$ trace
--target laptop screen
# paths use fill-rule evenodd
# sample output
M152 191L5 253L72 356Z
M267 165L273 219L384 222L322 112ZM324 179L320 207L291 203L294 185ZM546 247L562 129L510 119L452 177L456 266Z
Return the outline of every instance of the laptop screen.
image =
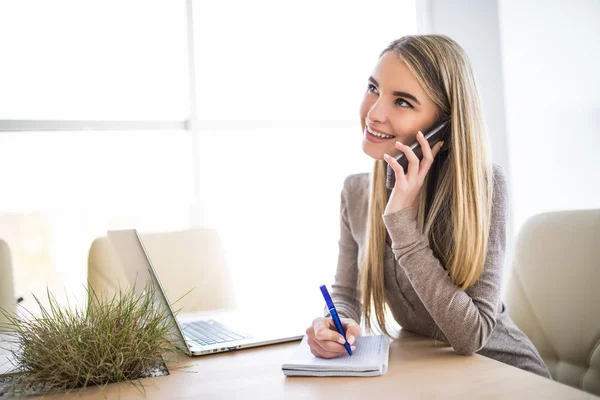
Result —
M191 353L190 349L183 337L181 329L175 317L175 314L160 282L139 234L136 230L121 230L119 231L108 231L107 236L120 261L123 270L127 278L129 287L134 287L136 295L141 295L144 291L147 285L153 285L155 289L155 307L159 308L165 311L170 321L171 327L170 331L171 337L177 346Z

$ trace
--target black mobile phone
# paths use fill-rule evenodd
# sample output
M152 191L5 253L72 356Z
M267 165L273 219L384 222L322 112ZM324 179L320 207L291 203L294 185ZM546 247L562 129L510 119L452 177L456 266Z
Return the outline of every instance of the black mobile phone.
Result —
M438 124L423 136L428 140L430 147L432 147L443 138L450 125L448 118ZM394 188L395 182L395 173L392 167L388 163L387 167L386 186L390 190ZM402 167L406 174L408 166L409 161L402 152L398 155L394 157ZM417 139L410 147L418 158L421 161L423 157L421 146Z

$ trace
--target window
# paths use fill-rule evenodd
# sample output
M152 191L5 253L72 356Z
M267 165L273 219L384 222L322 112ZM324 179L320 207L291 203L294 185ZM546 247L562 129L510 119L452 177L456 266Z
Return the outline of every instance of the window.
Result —
M273 298L286 299L278 307L306 311L313 318L323 310L323 300L318 286L333 283L338 254L340 193L345 175L371 170L373 161L362 153L358 111L369 76L381 51L393 40L406 34L416 33L415 1L308 1L293 3L270 0L194 2L197 111L199 122L199 178L204 207L203 224L217 227L225 242L239 303L252 307L277 307L268 301Z
M50 2L26 0L0 3L0 47L3 53L0 68L0 119L31 120L180 120L187 118L189 110L186 27L186 10L184 1L160 1L150 2L138 0L117 1L113 0L95 1L58 0Z
M273 295L286 299L282 307L309 310L312 315L323 310L318 285L332 282L337 262L339 231L339 195L345 175L370 170L373 162L362 153L357 111L369 76L381 51L392 39L416 32L415 1L319 2L242 1L80 2L63 0L49 4L42 2L0 3L0 46L4 51L0 71L0 156L4 194L0 200L0 236L9 242L13 255L17 295L43 294L47 283L53 292L83 294L88 249L93 239L109 229L135 227L142 231L184 229L193 224L217 228L223 241L239 305L263 307Z

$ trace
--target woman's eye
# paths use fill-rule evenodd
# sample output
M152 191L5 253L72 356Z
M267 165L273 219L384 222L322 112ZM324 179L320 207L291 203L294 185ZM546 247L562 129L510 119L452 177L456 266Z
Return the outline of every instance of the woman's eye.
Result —
M395 101L396 105L403 107L413 108L413 106L405 100L400 98L399 98Z
M370 84L368 86L368 91L376 94L377 93L377 89L374 85Z

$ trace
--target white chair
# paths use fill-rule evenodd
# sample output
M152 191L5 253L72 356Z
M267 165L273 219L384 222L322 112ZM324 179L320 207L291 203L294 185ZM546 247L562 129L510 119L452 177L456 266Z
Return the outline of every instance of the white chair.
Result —
M580 210L545 213L530 218L522 227L517 238L512 272L507 289L506 302L509 314L516 324L527 334L542 356L555 380L600 396L600 210Z
M218 233L213 229L191 229L182 231L146 234L141 234L142 240L170 301L173 302L190 290L194 289L173 307L185 312L235 308L232 284L227 267L224 253ZM118 258L106 237L95 239L90 249L88 259L88 281L90 286L99 292L105 292L110 296L118 291L119 287L125 288L127 280L120 265Z
M9 312L14 314L16 306L16 300L14 294L14 285L12 267L12 262L10 250L6 242L0 239L0 307ZM0 326L7 322L3 314L0 312Z

